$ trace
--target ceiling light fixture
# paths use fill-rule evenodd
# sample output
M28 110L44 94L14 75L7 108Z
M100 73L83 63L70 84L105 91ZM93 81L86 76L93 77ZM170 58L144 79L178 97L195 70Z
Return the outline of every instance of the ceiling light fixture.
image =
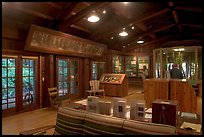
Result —
M133 29L134 29L134 26L130 27Z
M91 22L97 22L101 19L96 15L95 10L92 15L89 17L88 16L88 21Z
M107 11L103 10L103 14L107 13L105 12Z
M139 44L143 44L144 42L144 40L142 40L141 36L137 42Z
M144 43L144 41L142 40L138 40L137 43L140 44Z
M119 35L124 37L128 35L128 34L125 30L125 28L123 28L123 31L119 33Z

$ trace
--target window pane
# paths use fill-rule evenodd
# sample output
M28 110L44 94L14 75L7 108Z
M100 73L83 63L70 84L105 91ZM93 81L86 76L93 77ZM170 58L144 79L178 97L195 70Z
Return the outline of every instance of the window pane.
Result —
M5 105L2 105L2 110L7 109L7 104L3 104Z
M27 60L23 59L23 67L29 66L29 60Z
M15 88L8 88L8 98L12 98L15 97Z
M10 98L12 99L8 99L8 103L10 103L15 102L15 98Z
M30 67L34 67L34 60L30 60Z
M2 89L2 99L7 99L7 89Z
M2 88L7 88L7 78L2 78Z
M7 64L7 59L2 59L2 66L7 66L7 65L6 62Z
M7 75L7 69L3 67L2 68L2 77L6 77Z
M9 105L8 103L8 108L14 108L15 107L15 103L10 103Z
M29 68L23 68L23 76L29 76Z
M8 87L15 87L15 78L8 78Z
M15 59L8 59L8 66L15 66Z
M15 68L8 68L8 77L15 77Z
M30 76L34 76L34 69L32 68L30 68Z

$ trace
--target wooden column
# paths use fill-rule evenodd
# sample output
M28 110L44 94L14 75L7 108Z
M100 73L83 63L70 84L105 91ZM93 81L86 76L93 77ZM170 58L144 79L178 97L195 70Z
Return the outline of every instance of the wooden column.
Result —
M156 71L156 67L155 69L156 65L156 58L155 60L156 56L156 52L157 51L153 50L153 78L156 78L156 72L155 74Z
M163 68L162 55L162 49L160 49L160 54L159 52L160 58L160 78L163 78Z
M196 46L195 51L195 76L194 78L197 82L198 78L198 48Z

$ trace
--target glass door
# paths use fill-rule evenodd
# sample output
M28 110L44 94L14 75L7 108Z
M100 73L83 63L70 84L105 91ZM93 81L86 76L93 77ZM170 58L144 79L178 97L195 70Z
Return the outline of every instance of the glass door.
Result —
M78 98L79 96L79 68L78 70L79 65L79 61L77 60L65 58L57 58L57 76L58 95L61 96L67 96L71 98Z
M29 110L31 107L35 107L37 102L38 96L37 96L38 91L37 86L37 59L23 58L22 61L22 92L23 107L24 109L29 107Z
M38 57L30 57L32 58L26 57L26 58L18 56L11 56L3 55L2 58L2 111L3 115L8 115L17 113L21 111L25 111L34 109L38 107L39 105L38 101L39 103L38 96L39 96L38 91L38 82L37 77L38 73Z
M16 110L16 94L17 86L16 84L17 80L16 73L16 62L17 58L12 57L3 57L2 60L2 111L8 111L15 112Z

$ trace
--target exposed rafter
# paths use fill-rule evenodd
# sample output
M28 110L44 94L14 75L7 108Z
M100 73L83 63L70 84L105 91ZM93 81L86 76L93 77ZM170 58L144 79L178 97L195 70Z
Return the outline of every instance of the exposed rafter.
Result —
M135 20L137 19L130 19L132 20L128 23L126 23L120 26L121 27L113 28L114 29L110 31L110 29L107 33L107 31L99 33L98 32L91 35L89 38L94 38L95 40L99 40L105 37L121 30L121 28L124 28L131 25L132 24L136 24L147 20L153 18L157 16L162 15L168 12L170 10L167 8L164 9L158 12L152 14L151 12L151 14L147 14L147 16L145 16L145 17L138 20L139 19Z
M27 14L29 14L35 16L40 17L44 19L51 20L51 21L55 19L51 16L47 15L46 15L36 11L30 9L26 9L26 8L13 5L12 5L5 3L4 2L4 6L6 6L12 9L17 10L18 10Z
M88 13L92 11L100 8L110 4L111 2L97 2L87 8L84 9L79 12L73 16L72 16L64 21L64 22L61 23L60 26L59 25L61 31L66 31L67 28L74 23L78 21L84 17L87 16Z

